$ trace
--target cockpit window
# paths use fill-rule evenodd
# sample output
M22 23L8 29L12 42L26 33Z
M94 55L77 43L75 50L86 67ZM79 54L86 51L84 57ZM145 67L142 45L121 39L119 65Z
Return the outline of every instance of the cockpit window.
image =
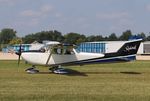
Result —
M74 54L74 52L72 48L67 48L69 49L64 49L64 54Z
M53 50L54 55L55 54L64 55L70 55L74 54L73 48L69 47L62 46L64 47L55 47Z
M58 54L61 55L63 51L61 48L54 48L53 51L54 54Z
M41 46L40 51L45 52L46 52L50 49L48 45L47 47L46 45L42 47Z
M70 55L75 54L73 48L73 46L57 45L53 46L46 45L42 47L41 47L40 51L45 52L52 52L53 54L64 55Z

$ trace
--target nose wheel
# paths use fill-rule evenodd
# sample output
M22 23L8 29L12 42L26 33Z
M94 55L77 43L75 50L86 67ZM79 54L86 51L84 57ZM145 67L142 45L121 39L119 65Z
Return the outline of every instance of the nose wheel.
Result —
M27 73L34 74L39 72L39 70L37 70L35 66L33 66L25 70Z

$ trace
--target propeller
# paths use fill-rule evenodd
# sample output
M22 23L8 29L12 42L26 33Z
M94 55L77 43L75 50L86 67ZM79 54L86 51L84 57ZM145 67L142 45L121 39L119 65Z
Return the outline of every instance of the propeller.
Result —
M15 53L19 56L18 59L18 65L19 67L21 55L22 51L21 46L22 48L22 44L20 44L18 52Z

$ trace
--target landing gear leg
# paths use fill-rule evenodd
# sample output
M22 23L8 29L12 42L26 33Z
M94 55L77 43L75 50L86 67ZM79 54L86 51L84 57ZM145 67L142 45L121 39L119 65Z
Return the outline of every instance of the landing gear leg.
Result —
M34 74L39 72L40 71L36 69L35 65L33 65L33 66L25 70L27 73Z

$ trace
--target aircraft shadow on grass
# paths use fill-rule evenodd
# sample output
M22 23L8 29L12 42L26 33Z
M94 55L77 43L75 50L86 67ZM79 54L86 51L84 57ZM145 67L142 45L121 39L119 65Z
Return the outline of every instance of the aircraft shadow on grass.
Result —
M130 75L134 74L133 75L143 74L139 72L134 72L124 71L126 72L121 72L119 73L126 74L132 74Z
M139 72L84 72L82 73L89 74L121 74L119 73L126 74L131 74L132 75L143 74Z
M65 69L65 71L68 73L61 74L59 75L73 76L88 76L88 74L121 74L119 73L124 74L137 75L143 74L139 72L136 72L127 71L119 72L80 72L76 70L69 69ZM40 73L36 73L39 74L55 74L51 72L38 72Z
M61 75L74 76L88 76L86 73L77 71L78 70L66 69L64 70L68 73L59 74ZM38 72L40 73L36 73L39 74L55 74L52 72Z

